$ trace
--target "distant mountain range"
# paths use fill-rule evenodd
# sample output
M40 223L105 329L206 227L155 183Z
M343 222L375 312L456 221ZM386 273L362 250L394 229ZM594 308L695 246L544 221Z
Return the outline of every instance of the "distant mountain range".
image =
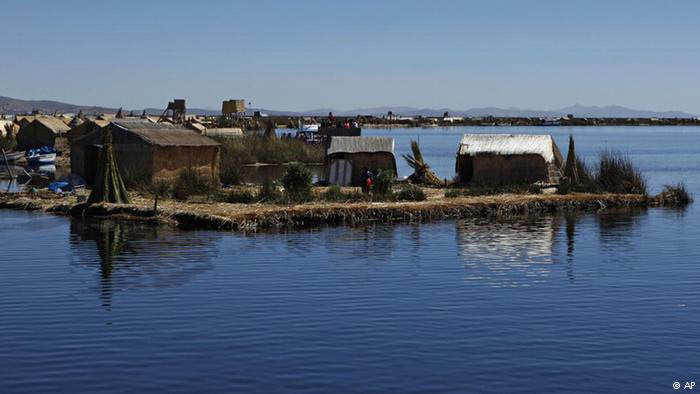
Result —
M460 110L444 108L434 109L407 107L383 107L361 108L350 110L337 110L329 108L322 108L301 112L251 108L247 112L251 113L258 111L271 115L288 116L323 116L331 112L338 116L348 116L363 115L384 116L390 111L399 116L442 116L446 111L452 116L479 117L485 116L504 117L556 117L572 114L577 117L618 118L695 118L699 115L678 111L663 111L637 110L619 106L585 106L578 104L554 110L531 110L515 108L507 108L489 107ZM21 113L29 113L36 109L43 113L76 113L82 110L84 114L92 114L115 113L119 108L79 105L47 100L22 100L0 96L0 113L16 114ZM186 110L190 114L205 115L219 115L221 111L193 108ZM145 108L148 115L159 115L165 110L156 108ZM144 109L124 109L126 113L133 112L140 115Z

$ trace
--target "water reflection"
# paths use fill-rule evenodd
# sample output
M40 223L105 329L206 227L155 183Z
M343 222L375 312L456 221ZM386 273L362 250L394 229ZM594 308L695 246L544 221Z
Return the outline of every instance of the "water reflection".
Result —
M23 191L25 185L20 183L17 178L12 179L0 179L0 193L18 193Z
M215 231L194 235L166 227L110 221L96 221L72 220L70 226L71 264L99 272L98 286L94 289L98 291L103 305L106 309L111 309L114 294L120 291L149 288L165 288L182 286L197 275L213 268L212 260L217 257L219 235Z
M629 246L629 238L640 228L640 224L648 213L646 209L633 209L610 209L602 211L596 216L600 237L601 247L606 248L625 246Z
M546 281L551 275L557 265L563 263L563 272L570 284L576 282L576 238L583 234L598 230L599 247L604 250L611 249L630 248L637 233L648 214L645 209L625 209L623 210L607 210L594 214L570 212L553 215L530 217L519 217L498 221L483 219L462 220L457 222L456 229L458 252L467 271L465 281L483 283L495 287L520 287Z
M385 261L389 262L397 247L395 237L396 226L390 225L366 225L364 226L328 229L329 234L326 238L326 247L329 252L335 254L347 254L373 262Z
M468 272L465 280L483 282L494 287L518 287L540 282L550 275L553 258L554 240L560 221L554 216L527 216L498 221L490 219L467 219L458 221L456 225L458 252L463 257L463 264Z

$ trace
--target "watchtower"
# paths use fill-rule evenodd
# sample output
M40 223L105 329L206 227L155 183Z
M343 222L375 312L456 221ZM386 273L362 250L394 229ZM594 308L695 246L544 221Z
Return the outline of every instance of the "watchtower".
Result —
M245 99L231 99L223 101L222 106L222 113L225 118L237 118L243 116L245 112Z
M159 122L165 120L168 115L170 115L174 123L184 123L185 119L186 110L185 99L176 99L173 101L168 103L168 105L164 112L159 119Z

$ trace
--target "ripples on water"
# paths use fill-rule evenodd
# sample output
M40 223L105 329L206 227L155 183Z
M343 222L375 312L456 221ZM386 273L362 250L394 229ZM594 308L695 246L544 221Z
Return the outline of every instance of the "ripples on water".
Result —
M498 222L475 219L412 225L341 227L273 234L234 234L112 222L83 221L32 213L1 211L0 322L0 392L205 392L366 392L671 392L671 383L700 377L697 327L700 322L700 253L697 209L684 210L660 209L523 217ZM652 174L667 171L649 159ZM691 190L698 190L698 178L687 177ZM695 168L700 158L688 156L693 162L682 168ZM687 138L673 146L687 146L696 140ZM671 171L672 176L690 174L692 170Z

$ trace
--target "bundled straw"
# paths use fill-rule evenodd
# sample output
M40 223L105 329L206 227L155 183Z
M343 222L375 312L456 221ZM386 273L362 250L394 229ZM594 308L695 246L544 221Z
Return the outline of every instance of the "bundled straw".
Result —
M104 131L103 144L103 149L99 157L99 161L95 184L87 201L88 205L93 203L102 202L130 204L130 199L119 171L113 151L111 130L107 129Z
M570 184L574 185L578 185L580 182L580 178L578 170L577 159L575 151L575 147L574 140L572 135L570 135L569 143L569 147L567 156L565 170L564 174L568 179Z
M411 141L411 147L413 155L401 155L414 170L414 173L409 178L412 182L417 183L438 186L443 186L443 181L434 174L424 160L418 144L416 141Z

